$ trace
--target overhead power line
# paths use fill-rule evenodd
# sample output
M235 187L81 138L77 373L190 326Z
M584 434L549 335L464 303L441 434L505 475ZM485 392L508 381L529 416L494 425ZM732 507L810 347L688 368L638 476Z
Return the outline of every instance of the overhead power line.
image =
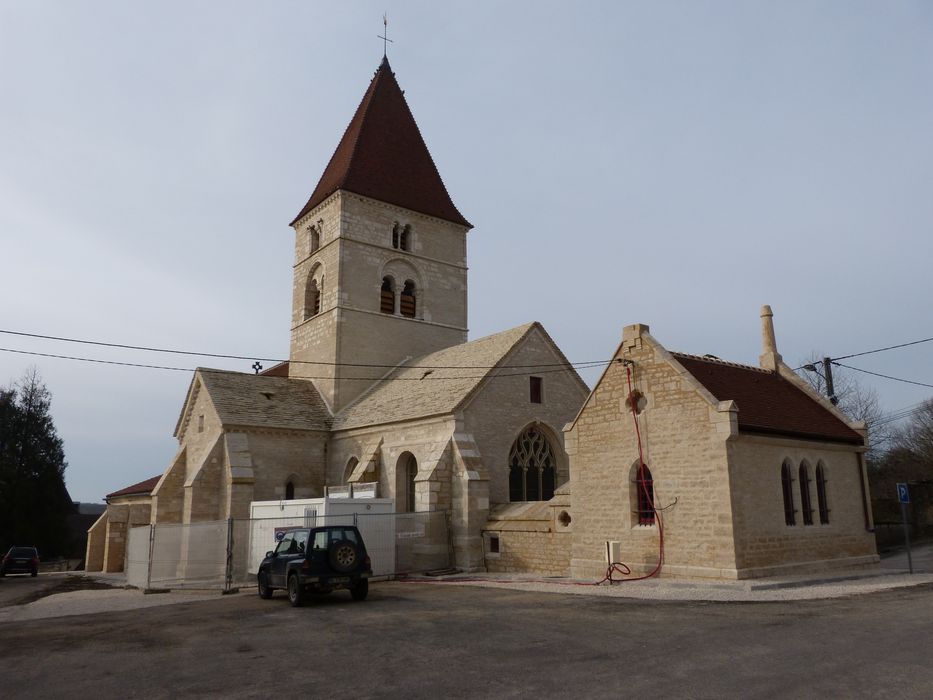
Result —
M878 377L900 382L924 387L933 388L933 384L926 383L905 379L870 371L833 361L833 363L841 367L866 374Z
M830 358L834 361L852 358L886 351L909 346L920 344L933 341L933 337L899 344L876 349L833 358Z
M527 371L487 373L476 375L463 374L450 376L437 376L433 374L437 369L483 369L479 367L460 367L438 368L426 366L401 366L396 369L424 371L423 376L405 377L367 376L366 377L340 376L340 380L376 382L383 381L444 381L522 376L539 375L566 371L568 366L549 369L531 369L521 366L503 365L496 367L490 367L486 369L513 370L525 370ZM193 372L197 370L206 373L231 374L250 374L233 370L165 366L81 357L4 348L0 348L1 352L100 364L184 372ZM321 380L333 379L336 377L324 376L303 376L302 379Z
M277 358L181 350L133 345L47 335L0 329L0 334L4 334L39 339L121 349L223 359L269 362L276 363L305 364L325 366L367 368L380 369L393 369L400 366L395 364L347 363L316 361L286 360ZM563 368L587 369L607 364L612 360L600 360L574 363L570 362L510 366L514 368L531 369L554 367ZM417 365L422 369L492 369L497 366L467 365ZM150 366L156 368L162 367Z

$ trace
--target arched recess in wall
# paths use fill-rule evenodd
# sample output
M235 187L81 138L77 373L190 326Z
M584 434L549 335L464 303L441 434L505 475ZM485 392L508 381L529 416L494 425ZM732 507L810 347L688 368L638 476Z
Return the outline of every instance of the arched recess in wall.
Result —
M285 489L284 500L293 500L295 497L295 490L294 481L288 480L285 485Z
M400 455L396 463L395 476L396 512L414 512L416 508L416 500L415 481L418 471L418 465L415 456L410 452L406 451Z
M307 229L307 243L308 255L315 253L320 247L321 236L319 228L315 225L309 225Z
M306 320L320 313L324 288L324 274L323 267L320 263L316 263L309 271L306 281L303 310L303 319Z
M817 465L815 473L815 480L817 495L817 500L819 516L821 524L829 524L829 509L827 491L827 485L826 468L821 460Z
M811 495L811 489L810 468L808 462L804 461L800 465L798 474L800 495L801 499L801 508L802 520L804 525L813 525L813 513Z
M523 429L513 443L508 456L509 474L509 500L513 502L549 500L553 497L556 486L557 459L554 444L541 425L534 423Z
M796 523L796 511L794 506L793 471L793 465L789 460L785 460L782 465L781 470L781 480L785 521L786 526L794 526Z
M350 479L359 462L358 458L354 456L348 460L344 471L343 482L345 484L350 483Z
M656 520L653 476L647 464L643 464L640 460L635 460L631 466L629 475L630 495L630 502L633 515L633 522L638 525L647 526L654 525Z
M395 258L385 263L380 272L379 278L380 290L384 289L385 280L388 276L393 282L395 296L393 312L406 317L422 319L427 318L426 291L423 278L418 269L407 259ZM380 294L380 309L382 306L384 297Z

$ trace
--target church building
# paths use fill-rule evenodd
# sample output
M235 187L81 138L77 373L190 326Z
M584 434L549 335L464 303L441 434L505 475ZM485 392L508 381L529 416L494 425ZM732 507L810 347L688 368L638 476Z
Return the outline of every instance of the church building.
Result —
M639 574L735 579L809 572L877 563L864 462L867 438L864 424L855 424L795 375L777 353L770 308L762 309L763 349L759 367L667 351L641 323L624 328L621 344L591 393L539 322L467 341L467 235L472 226L452 202L388 62L384 58L310 197L291 222L295 234L289 360L258 375L203 368L195 371L174 431L180 447L161 477L111 494L108 511L89 532L88 564L119 571L125 559L125 532L147 513L152 524L179 524L249 518L251 502L322 497L330 487L375 483L379 496L394 499L396 512L447 512L450 537L430 544L452 553L450 564L464 571L525 572L598 581L613 563Z
M174 432L180 449L151 492L151 522L172 523L248 518L250 501L320 497L328 486L377 482L379 495L395 499L397 512L444 511L451 513L453 564L467 570L483 567L482 529L492 504L519 499L546 500L570 477L561 429L585 400L588 389L542 326L534 322L467 342L467 235L472 226L452 202L388 62L384 57L312 195L291 223L295 235L290 360L258 375L199 368L194 375ZM116 543L107 561L119 560ZM106 533L104 516L95 531Z

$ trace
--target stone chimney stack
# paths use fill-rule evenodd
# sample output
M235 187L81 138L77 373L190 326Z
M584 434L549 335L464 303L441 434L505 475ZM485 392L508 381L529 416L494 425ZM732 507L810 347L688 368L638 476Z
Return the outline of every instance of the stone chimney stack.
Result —
M777 351L775 335L773 323L773 313L769 305L762 306L760 315L762 331L762 353L759 358L761 368L777 371L778 365L782 360L781 356Z

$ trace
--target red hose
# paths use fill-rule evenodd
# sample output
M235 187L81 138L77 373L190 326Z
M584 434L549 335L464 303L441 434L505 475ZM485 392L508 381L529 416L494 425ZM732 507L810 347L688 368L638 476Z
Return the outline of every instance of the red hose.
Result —
M637 480L644 492L645 501L649 503L654 514L658 529L659 541L659 558L656 567L648 574L636 577L626 578L613 578L614 572L626 577L631 571L630 567L620 562L610 562L605 577L594 585L599 585L607 581L611 583L643 580L657 575L662 567L664 556L664 534L662 517L655 505L653 495L648 492L645 476L646 465L644 460L640 430L637 418L636 403L633 396L632 377L631 365L626 365L627 380L629 393L629 402L638 445L639 461L639 476Z

